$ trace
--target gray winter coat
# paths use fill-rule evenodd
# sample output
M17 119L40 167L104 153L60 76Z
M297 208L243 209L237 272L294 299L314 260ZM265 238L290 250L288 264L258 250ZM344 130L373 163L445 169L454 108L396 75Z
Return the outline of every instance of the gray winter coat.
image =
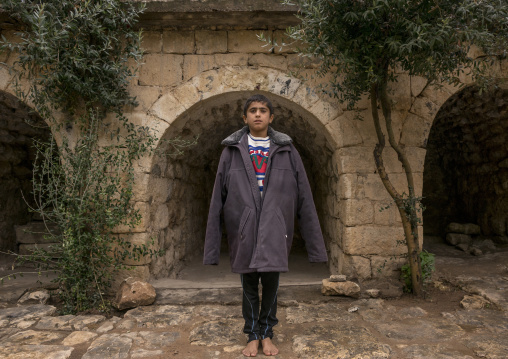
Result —
M288 257L293 238L294 218L298 215L302 236L305 242L310 262L327 262L327 254L310 187L302 161L289 136L269 128L268 133L271 140L263 193L261 197L252 162L248 150L248 127L245 127L226 138L221 144L228 146L222 152L212 195L206 232L203 264L218 264L222 233L220 215L224 211L224 220L228 241L232 271L236 273L263 272L288 272Z

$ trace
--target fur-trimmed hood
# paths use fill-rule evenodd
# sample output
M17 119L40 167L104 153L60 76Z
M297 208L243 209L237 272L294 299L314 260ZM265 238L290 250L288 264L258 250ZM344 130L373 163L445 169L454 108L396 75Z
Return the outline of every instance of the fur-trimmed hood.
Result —
M270 127L268 127L268 136L270 137L271 141L280 146L290 144L292 141L291 137L283 133L274 130ZM243 128L235 132L226 138L220 143L227 146L236 144L240 142L240 140L244 134L249 132L248 126L244 126Z

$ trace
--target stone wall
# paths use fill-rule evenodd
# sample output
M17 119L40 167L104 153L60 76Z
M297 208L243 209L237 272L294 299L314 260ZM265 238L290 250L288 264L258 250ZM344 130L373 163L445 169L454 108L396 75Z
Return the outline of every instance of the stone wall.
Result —
M476 87L471 86L453 96L440 110L429 137L428 152L425 166L424 189L425 203L427 207L425 214L425 233L443 236L445 227L449 222L470 223L479 224L484 235L493 237L500 242L508 242L508 91L500 89L492 93L480 93Z
M356 110L351 111L317 91L315 82L304 83L287 73L303 63L306 73L312 74L318 65L293 53L291 48L267 50L256 37L262 30L270 36L281 37L284 33L278 29L252 29L227 27L160 29L146 32L144 46L148 52L138 78L133 81L131 89L139 98L141 106L133 110L131 117L136 121L157 128L166 140L182 134L201 136L197 148L206 149L207 157L200 157L190 148L186 158L147 161L140 164L139 170L150 179L142 183L156 181L152 170L163 173L173 161L182 167L182 173L190 173L194 178L173 178L166 172L164 179L159 179L168 188L184 195L179 199L171 198L157 205L167 207L171 224L167 220L157 225L158 212L148 198L146 204L151 220L147 222L147 232L157 236L160 245L167 250L165 258L152 262L151 273L156 276L174 275L188 255L201 255L209 197L222 139L242 125L240 106L249 93L262 92L272 98L278 109L274 128L292 135L310 174L316 203L330 256L329 268L332 273L342 273L363 280L397 275L407 249L399 243L404 239L399 215L376 172L372 153L377 140L372 122L369 99L365 98L359 102ZM438 110L459 88L446 85L439 87L429 86L425 79L399 72L399 81L390 85L390 93L394 103L393 119L396 135L409 157L415 176L417 194L422 195L424 165L428 135ZM385 151L385 161L390 178L403 193L406 184L405 175L394 151L388 147ZM504 63L498 70L507 71ZM423 226L418 232L423 239Z
M324 165L308 172L320 179L313 179L316 200L330 255L330 271L343 272L363 279L378 275L384 275L401 263L397 260L390 266L383 265L391 256L404 254L405 248L396 245L396 239L402 236L397 212L393 207L383 213L378 210L390 202L375 171L372 152L376 140L368 109L360 112L366 120L355 121L356 111L347 111L325 97L318 96L313 89L286 75L287 71L295 68L303 60L288 49L267 53L256 37L260 30L203 30L167 31L163 30L147 32L145 48L149 51L148 59L141 70L138 82L133 84L133 92L139 95L144 107L140 108L161 119L164 127L170 123L172 129L191 107L206 98L219 95L223 91L253 90L258 89L291 100L291 107L302 107L301 111L313 108L317 115L319 124L314 126L324 139L330 143L328 173L323 171ZM402 83L392 85L399 99L395 119L398 123L399 134L408 110L412 103L411 89L415 95L420 95L426 84L424 80L413 78L402 76ZM295 143L302 148L305 161L319 165L319 144L313 143L311 138L306 137L309 120L304 117L294 126L277 128L277 120L274 128L288 132L300 131L301 135L295 137ZM397 183L404 183L402 169L392 151L387 161L388 169ZM216 124L224 130L221 136L212 137L216 144L241 124L238 113L233 126L225 126L231 121L225 120ZM415 148L412 159L421 165L417 169L417 183L421 183L421 176L425 152ZM197 126L189 126L190 131L195 127L197 132L208 126L204 115ZM309 61L306 65L310 72L316 67L316 63ZM213 118L225 116L221 111L214 111ZM153 72L153 68L162 68L162 76ZM305 152L304 145L310 141L312 149ZM267 36L281 36L282 32L277 30ZM412 126L416 125L419 117L414 116ZM364 108L368 103L365 99L359 106ZM153 104L153 97L164 94ZM383 272L376 271L382 267L388 269ZM425 105L415 112L426 110ZM244 69L249 69L250 73L246 75ZM232 104L237 99L231 97Z
M136 271L125 274L143 277L175 276L188 258L201 255L208 204L221 147L219 141L242 126L241 107L246 98L253 93L264 93L272 99L276 108L274 128L292 136L307 169L329 253L329 272L346 274L361 280L397 276L407 250L399 242L404 239L399 215L377 174L372 154L377 140L371 116L370 101L363 97L353 112L320 92L316 86L325 79L304 82L288 74L303 64L303 74L313 75L319 66L318 62L298 56L290 45L271 50L258 40L258 34L282 40L285 26L295 24L294 11L272 0L273 7L259 8L265 1L234 2L235 8L227 9L228 1L196 1L196 6L182 12L178 7L179 1L150 2L140 25L145 29L143 44L146 54L137 77L132 79L129 91L138 98L140 106L126 110L126 115L133 123L151 127L161 138L154 156L142 158L135 165L135 206L143 216L141 223L133 229L119 227L117 231L134 242L148 244L153 237L156 247L166 249L166 254L161 258L136 263ZM398 82L390 84L390 96L394 104L393 121L396 137L408 155L415 177L417 194L422 195L427 142L435 117L441 106L460 89L444 84L440 87L429 86L424 78L398 73ZM385 150L385 164L390 178L402 193L406 185L405 175L394 151L388 146ZM197 146L187 149L181 156L171 156L171 140L179 136L189 139L199 135ZM9 75L5 67L0 65L0 89L12 93ZM492 64L493 75L508 79L508 61ZM302 243L297 237L294 250L302 249ZM500 183L489 183L489 188L502 188ZM464 74L462 84L470 84L471 80ZM482 156L498 156L483 151ZM419 227L419 235L423 238L423 228Z

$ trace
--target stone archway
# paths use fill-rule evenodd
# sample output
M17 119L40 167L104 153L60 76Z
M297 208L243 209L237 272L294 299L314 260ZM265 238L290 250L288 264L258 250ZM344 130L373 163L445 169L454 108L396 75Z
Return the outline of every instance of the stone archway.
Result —
M152 260L150 272L153 277L171 276L176 274L186 260L202 254L208 207L219 157L222 150L221 141L230 134L243 126L242 116L243 104L251 94L263 92L273 101L275 109L274 128L291 136L304 161L308 173L328 249L339 243L335 229L337 225L337 208L335 204L338 179L332 163L332 155L336 149L336 143L322 122L331 122L329 116L336 116L333 107L306 90L303 100L311 98L309 108L320 109L321 119L293 100L301 83L292 88L291 82L295 79L275 77L276 85L260 84L259 71L244 70L243 75L252 80L248 83L242 82L240 88L232 87L223 93L212 96L203 93L202 99L179 113L175 118L164 118L171 123L158 147L159 153L171 151L171 144L164 141L177 137L188 139L198 136L197 145L178 156L155 156L152 162L148 187L150 193L150 231L157 236L160 248L167 250L164 257ZM184 90L180 88L157 101L152 108L152 114L160 118L170 113L162 104L171 105L175 102L168 103L168 98L175 100L175 95ZM218 72L214 71L199 80L194 79L194 86L202 81L213 83L209 76L217 76ZM296 236L293 248L296 252L303 250L303 241ZM330 269L337 268L337 258L330 258ZM269 76L276 71L266 70ZM193 89L186 84L186 90ZM249 90L245 89L248 85L252 86ZM236 76L242 76L241 70Z
M470 86L450 97L440 109L431 128L428 140L423 183L423 191L424 203L427 209L424 213L424 232L426 237L443 241L446 227L450 222L473 223L480 226L482 236L500 243L508 243L508 167L508 89L499 89L492 93L480 92L476 86Z
M46 141L50 135L50 130L43 120L31 111L29 107L25 105L13 95L7 92L0 92L0 250L18 252L15 227L29 223L33 216L29 211L28 206L34 204L31 196L33 163L36 152L31 141L35 138ZM29 241L21 245L26 247L30 245Z

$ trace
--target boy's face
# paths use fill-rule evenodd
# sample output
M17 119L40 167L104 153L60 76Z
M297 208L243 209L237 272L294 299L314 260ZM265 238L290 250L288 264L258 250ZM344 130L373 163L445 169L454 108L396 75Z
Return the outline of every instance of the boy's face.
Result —
M251 134L255 137L266 137L269 124L272 123L274 116L270 115L270 111L268 107L264 104L260 102L252 102L249 106L247 110L247 115L243 116L244 121L249 127Z

